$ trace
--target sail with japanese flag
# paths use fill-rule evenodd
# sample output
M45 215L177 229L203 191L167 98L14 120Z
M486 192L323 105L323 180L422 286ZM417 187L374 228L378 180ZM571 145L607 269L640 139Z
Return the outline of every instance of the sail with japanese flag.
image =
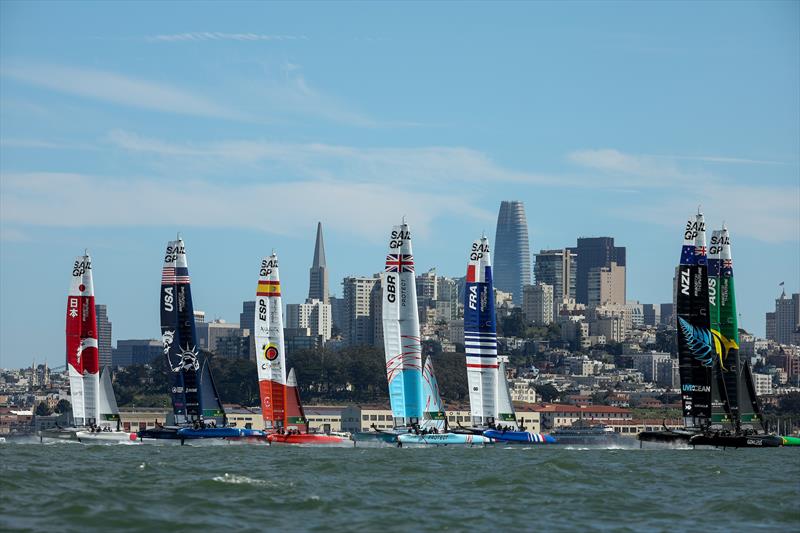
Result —
M256 293L255 318L254 322L256 355L262 413L266 429L280 429L285 426L286 408L286 375L281 292L278 259L277 255L274 251L270 256L263 258L261 262Z
M422 407L422 363L419 321L417 306L415 272L410 230L404 219L401 225L394 226L390 234L388 251L381 279L382 285L382 318L387 375L390 401L395 427L403 427L421 423L423 416Z
M70 394L75 426L85 426L97 423L99 412L99 359L94 291L92 273L91 258L87 252L82 256L77 257L73 263L71 285L67 300L66 319L66 351L67 365L70 383Z
M466 363L472 424L476 427L487 427L494 423L497 413L498 367L495 313L489 241L485 235L472 243L467 270L464 297L464 340L466 355Z

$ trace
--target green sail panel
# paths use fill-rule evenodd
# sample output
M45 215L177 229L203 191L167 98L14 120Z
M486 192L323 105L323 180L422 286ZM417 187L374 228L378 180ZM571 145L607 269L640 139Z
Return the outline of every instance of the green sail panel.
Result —
M718 333L715 337L715 347L718 354L720 370L724 384L730 416L734 423L739 419L740 374L741 370L739 351L739 344L738 321L735 297L735 289L730 241L727 228L723 227L720 238L719 291L719 318L720 324Z
M714 343L716 355L712 369L711 388L711 428L717 430L729 430L733 428L733 424L727 399L727 395L721 366L722 344L719 340L720 336L720 257L722 249L722 230L713 230L708 251L708 280L710 328L715 341Z

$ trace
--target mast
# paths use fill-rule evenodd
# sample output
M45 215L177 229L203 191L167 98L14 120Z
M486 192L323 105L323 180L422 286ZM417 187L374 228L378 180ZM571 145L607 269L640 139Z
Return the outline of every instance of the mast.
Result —
M422 419L422 363L413 252L409 227L404 220L400 226L394 226L390 235L388 253L386 257L385 270L382 274L382 316L387 375L390 400L395 428L421 423Z
M477 427L486 427L494 423L497 412L496 402L498 374L496 330L491 260L488 240L485 235L473 242L467 269L464 299L464 339L472 424Z
M285 427L286 383L285 356L283 330L282 304L278 260L277 254L273 251L272 255L262 259L256 293L255 316L254 320L256 355L258 368L259 388L262 406L262 414L266 429L279 429Z
M698 211L696 218L688 220L684 232L684 239L677 279L676 309L677 321L679 366L684 424L688 427L704 427L708 424L711 413L711 368L713 364L714 352L711 336L709 314L709 300L705 238L705 225L703 215Z
M720 274L720 255L722 248L722 230L714 230L712 233L708 261L709 306L710 322L710 327L714 339L715 355L712 371L711 386L712 390L711 405L711 429L718 430L729 430L733 427L721 365L722 347L720 332L720 300L719 296Z
M424 420L422 424L424 428L434 428L440 431L444 430L446 426L446 417L445 408L441 398L438 383L434 370L432 357L430 355L426 358L422 373L423 397L423 414Z
M187 259L183 240L178 235L178 240L168 242L165 252L162 273L160 302L161 325L163 349L170 370L172 385L171 389L173 410L177 424L184 424L202 420L200 400L200 364L197 348L196 332Z
M66 357L70 382L71 400L74 422L77 427L97 423L99 407L99 360L96 317L91 260L87 251L83 256L77 257L73 264L71 284L67 299L66 320Z

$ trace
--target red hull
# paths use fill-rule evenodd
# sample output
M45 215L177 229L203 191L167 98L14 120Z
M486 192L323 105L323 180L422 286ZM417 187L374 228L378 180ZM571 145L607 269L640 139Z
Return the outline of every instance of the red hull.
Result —
M270 443L281 444L316 444L320 445L329 444L340 444L345 441L342 437L325 435L323 434L270 434L267 438Z

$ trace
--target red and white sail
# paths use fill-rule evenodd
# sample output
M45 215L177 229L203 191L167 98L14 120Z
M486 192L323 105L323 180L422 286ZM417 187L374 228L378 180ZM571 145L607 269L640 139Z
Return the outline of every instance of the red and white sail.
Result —
M285 427L286 411L286 379L281 290L277 255L274 251L271 256L262 258L256 295L254 328L256 356L263 419L267 430Z
M76 258L73 265L71 285L67 300L66 319L66 349L67 365L70 382L70 395L75 425L80 426L96 423L99 409L99 359L96 316L92 275L91 259L88 253Z

